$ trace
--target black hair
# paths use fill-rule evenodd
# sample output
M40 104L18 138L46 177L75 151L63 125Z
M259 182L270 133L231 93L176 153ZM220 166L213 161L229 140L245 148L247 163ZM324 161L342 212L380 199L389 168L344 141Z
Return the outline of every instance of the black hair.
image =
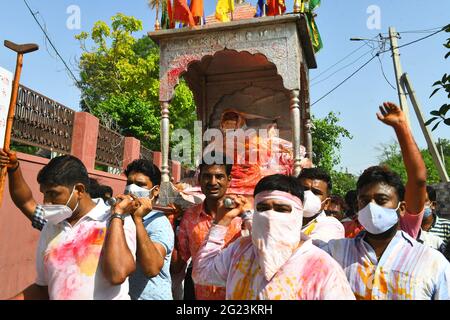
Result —
M357 191L355 190L351 190L347 192L344 197L345 201L345 202L347 206L352 208L357 200Z
M332 187L332 181L330 176L327 172L320 168L315 167L317 168L303 168L301 172L297 178L300 180L301 179L307 179L318 180L326 182L327 184L328 193L331 193Z
M331 195L330 200L330 202L336 204L340 206L342 210L344 210L346 206L346 205L343 198L341 196L337 195Z
M91 198L98 198L98 196L93 196L96 195L99 193L100 185L97 179L91 178L89 178L89 185L87 188L88 193L91 195Z
M153 164L153 162L149 160L145 159L137 159L135 160L129 164L124 172L127 177L131 172L134 172L141 173L150 178L153 185L153 186L162 184L161 183L161 172L157 166Z
M89 178L90 182L88 190L88 192L93 199L100 198L101 198L106 201L107 200L106 193L110 193L112 196L113 192L112 188L106 185L101 185L97 180L93 178Z
M105 185L101 185L102 193L105 198L106 193L109 193L112 197L113 193L113 189L109 186Z
M427 185L426 189L428 196L429 200L433 202L436 201L436 191L434 187Z
M215 151L211 152L211 157L213 157L213 161L210 163L206 162L204 157L203 156L202 161L199 165L199 174L201 175L203 168L210 166L218 165L221 166L225 166L225 170L228 177L231 173L233 165L231 160L225 154L221 153L219 153L215 156Z
M357 209L357 191L355 190L349 190L345 195L344 200L345 198L346 210L346 215L347 217L351 217L356 213Z
M88 173L86 168L82 161L71 155L65 155L54 158L45 166L40 170L37 177L37 181L40 185L72 187L78 183L82 183L88 192L90 183Z
M368 185L375 183L383 183L392 187L396 190L399 201L404 201L405 188L400 176L396 173L388 168L384 166L373 166L366 169L359 178L357 182L357 189L358 195L362 188Z
M259 181L255 188L254 192L254 196L264 191L281 191L289 193L299 198L303 203L304 199L304 188L297 179L291 176L284 175L280 174L276 174L274 175L266 176Z

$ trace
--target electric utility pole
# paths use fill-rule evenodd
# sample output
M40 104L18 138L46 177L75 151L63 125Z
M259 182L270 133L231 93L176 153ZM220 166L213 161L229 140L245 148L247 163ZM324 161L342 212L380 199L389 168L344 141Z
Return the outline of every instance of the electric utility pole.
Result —
M394 27L389 27L389 36L394 67L398 93L400 106L406 116L407 121L409 126L411 126L410 119L409 109L407 101L406 93L402 83L401 78L403 74L402 68L400 60L400 54L398 46L398 42L397 40L399 35L396 31Z

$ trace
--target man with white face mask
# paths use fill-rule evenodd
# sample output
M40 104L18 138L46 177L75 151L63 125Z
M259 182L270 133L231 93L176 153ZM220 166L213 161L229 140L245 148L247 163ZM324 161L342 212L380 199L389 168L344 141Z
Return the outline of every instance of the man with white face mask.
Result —
M89 178L86 168L80 160L70 155L53 158L39 173L37 179L44 197L44 204L40 205L35 200L21 172L19 163L14 153L7 152L11 165L8 172L11 196L17 207L27 216L32 217L39 211L45 224L40 235L36 257L37 275L36 282L14 297L14 299L84 300L97 299L103 300L118 299L129 299L128 276L135 270L136 229L130 216L112 214L110 208L100 199L92 200L88 192Z
M215 222L198 254L194 264L193 277L195 283L226 286L226 298L233 300L250 300L263 299L272 300L355 299L342 270L329 255L313 245L311 240L302 239L301 233L303 208L303 189L293 177L281 175L273 175L261 179L254 191L255 209L251 236L240 238L224 249L224 238L231 221L242 212L247 200L241 196L233 197L238 207L234 209L226 209L221 203Z
M330 197L332 186L331 177L325 172L319 168L304 168L298 177L298 180L305 190L305 198L303 214L303 224L302 233L314 240L314 244L323 245L331 239L340 239L345 237L345 231L341 222L332 216L327 216L324 211L330 202Z
M418 242L407 233L401 230L401 218L407 214L422 217L426 193L426 169L423 160L407 124L405 116L399 107L391 103L384 103L378 115L379 120L395 129L408 175L408 181L405 188L399 175L386 168L377 166L366 169L357 181L358 220L365 229L352 239L331 240L324 248L343 268L357 299L372 300L438 300L450 298L450 265L441 253Z
M174 245L174 233L171 225L164 213L152 209L159 194L159 186L161 182L161 173L158 167L148 160L142 159L137 159L130 163L124 172L127 177L127 183L124 194L133 196L135 206L130 212L136 225L137 239L137 264L136 271L130 275L130 295L133 300L172 300L172 285L170 273L170 265L171 257ZM123 213L122 209L119 213Z

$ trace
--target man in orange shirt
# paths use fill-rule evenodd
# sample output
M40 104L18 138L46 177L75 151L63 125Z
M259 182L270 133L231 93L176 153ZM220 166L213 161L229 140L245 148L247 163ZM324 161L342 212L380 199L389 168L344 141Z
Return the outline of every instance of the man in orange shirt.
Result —
M224 199L231 180L231 176L232 164L227 164L225 157L221 161L210 164L201 163L199 167L199 181L202 192L206 197L203 203L194 206L186 210L181 220L176 242L177 254L173 256L171 272L177 273L184 269L188 260L192 257L194 265L196 262L196 255L207 235L212 225L217 212L218 204ZM199 285L195 284L195 296L197 300L225 300L225 287L220 287ZM224 240L227 245L241 236L241 229L242 219L237 217L232 221Z

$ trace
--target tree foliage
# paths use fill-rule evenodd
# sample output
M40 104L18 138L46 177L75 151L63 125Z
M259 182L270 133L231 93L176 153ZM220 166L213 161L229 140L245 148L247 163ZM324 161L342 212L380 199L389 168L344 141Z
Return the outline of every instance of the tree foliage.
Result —
M398 173L401 177L404 182L406 182L407 178L406 170L403 161L399 145L396 143L381 145L380 165L386 165L392 170ZM433 184L441 182L439 176L438 172L434 164L432 157L430 153L427 149L423 149L421 153L427 169L427 184ZM439 151L442 149L444 156L444 161L446 165L446 169L448 174L450 175L450 171L449 167L450 163L450 140L444 139L439 139L441 140L437 143L437 147Z
M343 197L348 191L356 188L356 177L352 174L339 171L334 169L340 162L341 158L340 154L342 145L341 140L346 138L352 140L352 136L348 130L338 124L340 119L338 114L331 112L325 117L320 119L313 116L313 130L312 134L313 144L313 161L315 165L330 173L332 179L333 185L332 193Z
M433 125L432 132L438 127L441 122L449 126L450 126L450 117L446 115L450 108L450 103L444 103L438 110L434 110L430 113L433 117L429 119L426 123L426 125L430 125L431 123L435 122L434 127ZM449 100L450 98L450 74L445 73L441 79L437 81L433 84L434 89L430 97L430 98L434 96L437 92L443 89ZM445 56L445 60L450 57L450 38L448 38L446 44L445 42L444 47L448 49L448 51ZM450 24L445 27L445 31L450 34Z
M332 194L334 195L338 195L342 197L344 197L347 192L351 190L355 190L356 188L357 177L354 175L350 173L337 171L333 170L332 172L331 170L331 177L333 185L332 188Z
M339 113L330 112L327 116L321 119L312 117L313 123L312 140L313 138L313 160L314 164L330 172L334 170L332 169L340 163L341 139L345 138L352 139L350 132L342 126L338 125L339 119Z
M105 21L99 21L95 23L90 33L83 32L75 37L80 41L83 52L79 62L80 76L80 88L82 92L82 109L96 115L106 126L111 119L117 123L124 135L133 136L141 140L145 146L153 150L160 150L159 60L159 49L149 37L145 36L137 38L133 34L143 29L142 21L119 13L111 18L112 22L110 27ZM170 110L171 128L184 128L191 129L192 123L196 118L193 96L186 84L182 80L175 91ZM89 49L86 43L88 40L94 44Z

